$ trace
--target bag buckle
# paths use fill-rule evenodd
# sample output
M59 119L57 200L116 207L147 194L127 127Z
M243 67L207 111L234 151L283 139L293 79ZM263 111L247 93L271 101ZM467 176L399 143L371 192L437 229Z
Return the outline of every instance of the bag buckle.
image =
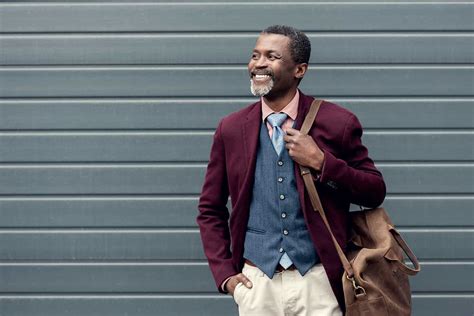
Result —
M354 287L354 292L356 297L365 296L366 294L366 292L364 288L356 284L354 277L352 277L346 276L348 280L350 280L352 283L353 289Z

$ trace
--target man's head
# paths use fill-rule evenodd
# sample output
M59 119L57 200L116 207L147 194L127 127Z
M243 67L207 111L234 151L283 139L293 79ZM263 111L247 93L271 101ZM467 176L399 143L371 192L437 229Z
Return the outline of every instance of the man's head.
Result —
M251 79L251 90L254 95L259 96L276 97L296 88L303 77L307 69L311 50L311 45L309 39L304 33L289 26L274 25L269 27L262 31L257 41L248 65L249 74Z

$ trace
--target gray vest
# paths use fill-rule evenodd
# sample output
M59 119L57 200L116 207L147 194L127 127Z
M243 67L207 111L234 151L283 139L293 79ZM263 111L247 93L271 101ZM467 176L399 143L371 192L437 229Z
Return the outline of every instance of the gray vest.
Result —
M279 157L277 156L268 133L265 123L260 128L259 145L256 161L256 166L253 191L250 207L250 212L244 247L244 257L258 266L269 278L273 277L276 268L282 255L286 252L302 276L314 265L319 262L319 258L315 250L301 210L294 174L294 164L285 147Z

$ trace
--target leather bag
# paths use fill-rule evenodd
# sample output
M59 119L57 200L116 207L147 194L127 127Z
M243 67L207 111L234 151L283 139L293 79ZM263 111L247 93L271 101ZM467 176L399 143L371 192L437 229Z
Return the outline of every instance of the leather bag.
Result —
M395 228L384 208L365 209L360 211L350 212L351 226L351 234L345 254L336 240L326 217L309 168L300 165L300 170L314 210L320 214L330 234L343 266L344 270L342 279L347 316L405 316L411 314L411 294L408 276L417 274L420 270L420 266L416 257ZM314 100L302 126L300 133L307 134L313 123L323 100ZM414 269L404 264L403 252L407 255L413 264Z

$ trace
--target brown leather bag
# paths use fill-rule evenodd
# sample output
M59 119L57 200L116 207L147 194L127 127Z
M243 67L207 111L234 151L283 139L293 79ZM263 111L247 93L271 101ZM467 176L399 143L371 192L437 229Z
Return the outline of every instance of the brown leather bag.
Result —
M345 271L342 279L347 316L405 316L411 314L411 294L408 275L414 275L420 271L420 266L416 257L397 231L386 212L383 208L368 209L354 212L350 212L352 235L348 243L347 253L345 254L336 240L326 217L318 194L309 169L300 165L300 170L314 210L320 214L329 231ZM307 134L314 121L322 100L314 100L302 126L300 133ZM404 264L403 251L414 265L414 270Z

